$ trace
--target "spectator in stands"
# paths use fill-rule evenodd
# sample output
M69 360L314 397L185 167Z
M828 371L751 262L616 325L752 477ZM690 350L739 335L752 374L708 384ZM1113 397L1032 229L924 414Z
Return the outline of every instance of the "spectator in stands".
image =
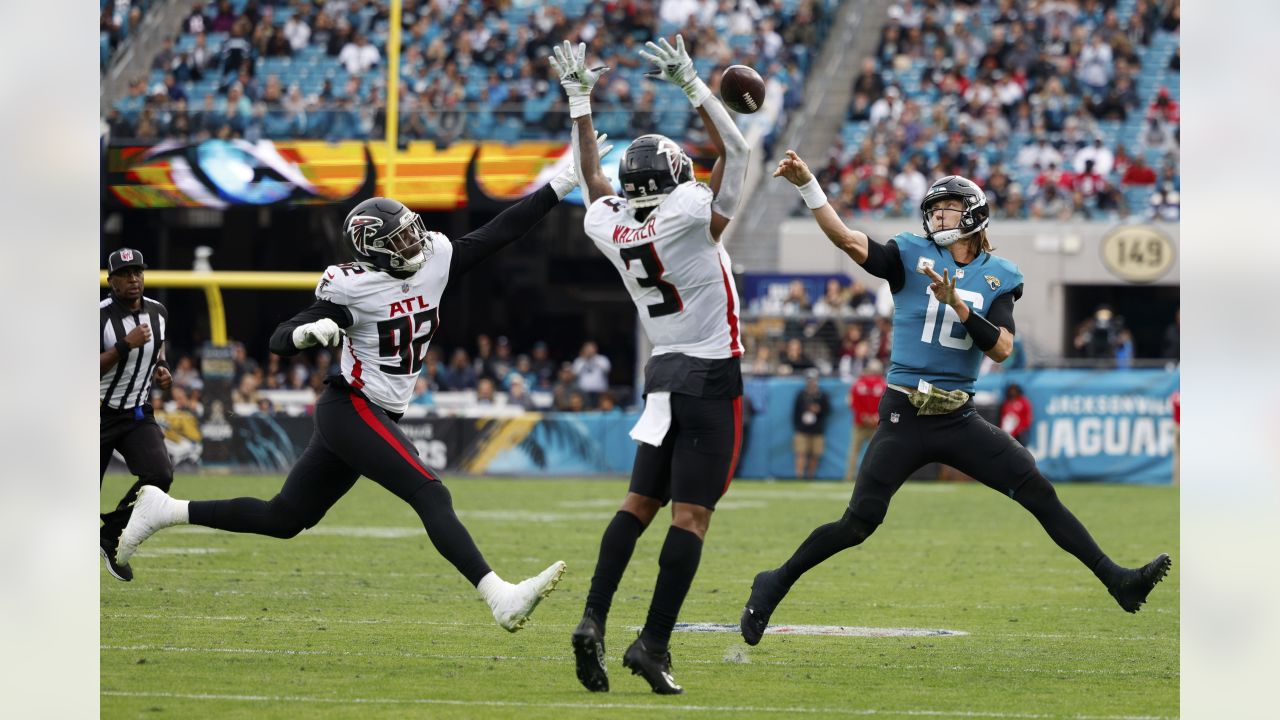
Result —
M306 19L311 6L304 3L285 21L282 30L285 37L293 51L301 51L309 45L312 34L312 30Z
M481 377L477 384L475 402L479 405L493 405L496 401L496 386L493 380L487 377Z
M514 372L509 375L510 383L506 389L507 397L507 404L517 406L525 410L536 410L534 402L527 387L524 376Z
M853 418L850 447L844 481L851 484L854 480L864 444L869 441L879 424L879 403L887 388L887 384L883 376L883 364L877 360L870 360L850 388L849 403Z
M173 385L184 388L199 390L203 388L203 381L193 359L190 355L184 354L176 362L173 374Z
M1158 152L1163 154L1177 151L1177 144L1174 140L1172 134L1162 121L1155 117L1149 117L1140 139L1140 146L1143 150Z
M477 335L475 340L476 350L472 363L477 378L488 377L492 379L497 379L494 366L495 358L492 339L486 334L482 333Z
M377 48L369 42L365 34L357 33L352 42L346 44L340 51L338 55L338 60L346 69L349 74L355 76L363 75L373 67L381 62L381 55Z
M1115 356L1116 366L1119 369L1127 369L1132 367L1135 356L1135 347L1133 337L1131 331L1127 328L1121 327L1116 334Z
M865 57L861 64L861 70L854 82L853 89L855 95L860 93L867 98L879 98L885 92L885 84L877 66L875 58Z
M609 387L609 374L611 370L611 363L607 357L599 353L596 342L588 340L581 347L578 357L573 361L572 370L577 379L578 387L581 391L587 394L590 404L594 404L594 400L599 394L607 391Z
M804 282L800 280L792 280L788 286L788 291L782 306L782 314L787 316L807 314L811 312L812 304L809 298Z
M574 391L569 394L567 407L564 409L568 412L582 412L589 409L585 395L579 391Z
M918 159L913 156L906 161L893 181L894 189L902 199L904 206L918 207L928 187L928 181L920 171Z
M869 358L869 345L863 338L863 333L861 325L854 323L850 323L845 326L837 353L837 370L840 377L847 382L852 382L861 374Z
M798 338L792 338L786 341L784 353L778 362L777 369L778 373L783 375L798 374L809 370L816 369L816 365L812 359L805 354L802 341Z
M573 368L573 363L563 362L558 372L556 382L552 385L553 404L554 410L566 411L570 409L572 395L581 395L577 388L577 380Z
M516 378L520 378L526 389L531 389L537 385L537 377L532 368L532 363L529 355L523 353L516 356L514 365L505 375L503 379L504 388L510 388L511 383L515 381Z
M1148 218L1169 222L1177 222L1180 217L1180 194L1173 182L1163 182L1158 185L1158 189L1150 196L1150 207L1148 211Z
M750 360L744 361L741 370L744 375L759 376L766 376L774 374L776 368L773 359L772 347L762 340L756 345Z
M460 347L453 350L448 367L447 390L466 390L475 388L478 381L478 374L468 355L467 351Z
M805 386L796 396L793 406L793 448L795 459L795 478L811 479L815 477L816 471L824 449L824 438L826 421L830 411L830 402L828 397L819 385L819 373L815 368L805 372Z
M1000 410L1001 428L1024 446L1028 445L1033 418L1033 413L1031 403L1024 395L1021 386L1015 383L1010 383L1006 389L1004 397Z
M1121 180L1121 184L1125 186L1144 185L1154 185L1157 180L1155 171L1147 165L1145 159L1142 155L1138 155L1133 158L1133 163L1123 174Z
M1111 359L1116 357L1116 348L1119 342L1118 334L1123 325L1123 318L1116 316L1108 305L1104 304L1098 306L1093 315L1081 323L1073 341L1073 347L1081 357L1097 359Z
M183 33L199 35L203 34L206 30L206 22L204 3L198 0L194 5L191 11L183 20L180 28Z
M1092 142L1075 153L1072 162L1073 169L1078 173L1088 174L1087 163L1093 162L1093 172L1104 177L1110 174L1114 166L1114 155L1110 149L1106 147L1101 136L1095 136Z
M829 278L826 283L824 296L820 297L813 307L813 315L820 317L843 317L849 314L850 310L848 303L849 298L848 291L837 278Z
M532 345L531 356L531 370L534 376L534 380L529 386L531 390L545 391L551 389L552 382L556 367L554 362L550 358L548 346L544 341L537 341Z
M896 121L901 115L903 108L903 103L901 99L901 91L895 86L890 86L885 91L883 95L873 102L869 111L869 119L872 125L877 125L885 121Z
M411 405L415 405L430 406L434 404L433 391L428 380L424 375L420 375L415 382L414 390L410 402Z
M1065 220L1071 217L1074 210L1074 206L1069 196L1065 195L1056 182L1051 182L1046 184L1032 200L1029 210L1029 214L1032 219L1040 219L1051 220L1058 219Z
M506 336L497 336L494 353L490 367L490 376L501 385L505 384L505 379L514 366L510 341Z

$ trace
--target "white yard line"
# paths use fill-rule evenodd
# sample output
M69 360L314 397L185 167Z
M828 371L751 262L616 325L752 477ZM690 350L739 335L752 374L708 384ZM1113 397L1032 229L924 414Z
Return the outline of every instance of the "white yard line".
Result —
M101 650L120 652L153 652L193 654L253 655L396 658L427 660L448 660L538 662L566 663L570 660L569 654L552 656L485 654L437 654L433 653L356 651L346 650L304 650L265 648L203 647L138 644L134 645L100 645ZM1050 668L1018 667L998 668L985 665L904 665L889 663L877 663L875 669L921 671L954 671L972 675L982 673L1072 675L1134 675L1157 674L1163 671L1108 668ZM829 663L791 660L759 661L752 659L746 664L783 667L828 667ZM691 659L680 658L680 663L686 665L717 665L732 664L725 660Z
M1094 715L1066 715L968 710L903 709L899 710L840 707L823 708L677 704L538 702L420 698L353 698L345 699L290 695L283 696L119 691L105 690L101 694L107 697L146 698L163 698L189 700L240 702L309 703L340 705L430 705L472 707L495 707L631 711L640 710L735 713L767 713L773 715L807 714L822 715L992 718L1018 720L1173 720L1162 716Z

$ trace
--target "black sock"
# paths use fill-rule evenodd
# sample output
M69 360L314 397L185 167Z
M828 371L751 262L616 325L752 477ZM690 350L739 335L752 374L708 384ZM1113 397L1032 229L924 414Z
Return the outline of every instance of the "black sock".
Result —
M801 575L841 551L861 544L877 527L858 518L847 510L840 520L820 526L811 532L793 554L779 569L779 578L788 590L798 580Z
M306 526L278 495L269 501L247 497L223 500L199 501L190 501L188 506L189 523L231 532L258 534L284 539L296 536Z
M688 592L699 565L703 542L695 533L674 526L670 527L659 558L660 571L656 583L654 593L641 637L647 650L660 653L665 652L681 606Z
M604 531L600 546L597 563L588 594L584 614L589 611L599 623L603 633L613 597L633 553L638 538L645 529L643 523L632 513L619 510Z
M451 495L447 488L439 481L426 482L410 499L409 503L418 514L436 550L475 586L492 570L452 507Z
M1034 515L1058 546L1074 556L1094 573L1105 584L1109 586L1123 574L1123 569L1111 562L1079 520L1061 503L1051 483L1037 473L1014 492L1013 497Z

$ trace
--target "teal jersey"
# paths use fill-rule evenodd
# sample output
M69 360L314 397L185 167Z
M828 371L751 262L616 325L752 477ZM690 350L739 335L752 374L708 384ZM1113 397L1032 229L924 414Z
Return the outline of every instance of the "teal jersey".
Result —
M969 306L971 311L986 317L994 301L1003 294L1013 292L1023 284L1023 276L1014 263L1004 258L984 252L965 266L958 266L951 254L928 239L911 233L903 233L894 237L905 272L905 285L894 294L893 338L887 382L915 389L921 379L946 390L961 390L972 394L983 355L952 308L941 304L929 289L930 279L921 270L928 263L939 276L948 269L948 276L956 278L957 293Z

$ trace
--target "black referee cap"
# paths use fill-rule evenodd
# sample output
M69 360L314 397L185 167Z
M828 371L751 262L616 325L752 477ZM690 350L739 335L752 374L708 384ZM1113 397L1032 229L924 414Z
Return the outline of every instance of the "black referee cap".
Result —
M113 274L125 268L135 266L144 269L147 267L144 261L142 253L137 250L129 248L122 248L110 254L108 261L108 266L109 274Z

